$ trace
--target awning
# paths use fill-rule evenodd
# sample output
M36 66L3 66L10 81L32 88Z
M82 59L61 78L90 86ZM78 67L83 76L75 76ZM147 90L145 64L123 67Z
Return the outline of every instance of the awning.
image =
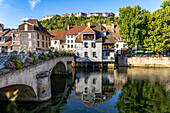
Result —
M129 49L127 48L121 48L121 51L127 51Z
M145 53L157 53L154 51L145 51Z
M142 50L136 50L135 53L144 53L144 51Z

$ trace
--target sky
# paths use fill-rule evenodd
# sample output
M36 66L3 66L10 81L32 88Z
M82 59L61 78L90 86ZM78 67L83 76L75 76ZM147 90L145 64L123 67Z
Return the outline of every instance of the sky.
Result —
M152 13L153 12L160 8L161 3L162 5L163 0L0 0L0 24L4 24L5 28L18 28L18 25L22 23L23 20L32 19L38 19L40 22L45 15L54 14L59 14L57 15L68 13L72 13L83 12L87 13L102 12L110 12L117 13L119 10L119 8L125 7L130 5L131 6L139 5L142 9L146 9Z

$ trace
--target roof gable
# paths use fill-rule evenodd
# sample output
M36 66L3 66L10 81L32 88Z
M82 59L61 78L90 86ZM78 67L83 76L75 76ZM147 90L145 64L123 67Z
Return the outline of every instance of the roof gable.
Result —
M86 29L81 32L85 33L95 33L94 30L89 27L86 28Z

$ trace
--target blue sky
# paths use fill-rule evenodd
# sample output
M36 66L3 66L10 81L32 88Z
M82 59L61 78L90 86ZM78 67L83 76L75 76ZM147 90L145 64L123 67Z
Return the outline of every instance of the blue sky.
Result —
M60 14L69 13L86 12L84 13L90 12L88 13L95 12L111 12L115 13L118 12L119 8L127 6L132 6L139 5L143 8L141 9L146 9L150 11L151 12L153 12L159 8L163 1L164 0L0 0L0 23L3 23L6 29L7 28L17 28L19 24L20 24L22 23L22 19L27 18L31 18L35 19L42 20L43 16L50 14Z

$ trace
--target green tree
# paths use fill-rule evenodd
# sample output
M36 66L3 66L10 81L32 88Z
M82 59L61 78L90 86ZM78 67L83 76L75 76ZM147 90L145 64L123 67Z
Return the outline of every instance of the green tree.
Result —
M134 6L133 8L130 6L122 8L119 9L120 15L120 16L117 21L118 25L119 25L120 31L119 31L122 36L123 34L123 37L130 48L133 48L134 46L134 44L138 44L142 46L143 46L144 43L143 42L145 38L148 34L148 24L150 12L148 12L148 11L144 9L145 10L141 10L141 7L137 5L138 6Z
M167 7L165 6L170 6L170 0L164 0L164 1L161 6L163 8Z
M144 42L146 47L148 47L149 50L155 50L159 52L167 50L170 46L170 6L169 6L165 7L166 8L156 10L150 17L149 24L148 22L149 28L149 33L148 31L149 36L145 38Z

